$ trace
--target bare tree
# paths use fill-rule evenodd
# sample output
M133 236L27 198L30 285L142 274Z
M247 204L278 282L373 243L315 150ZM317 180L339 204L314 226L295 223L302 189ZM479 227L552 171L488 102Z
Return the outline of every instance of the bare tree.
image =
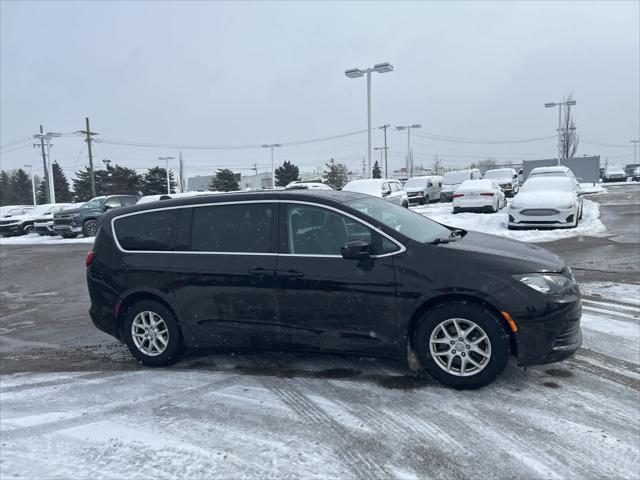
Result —
M564 105L564 118L562 124L560 136L560 142L562 158L573 158L577 152L579 140L579 136L576 129L573 115L571 109L571 105ZM572 94L570 93L567 101L572 100Z
M178 186L180 193L184 192L186 188L186 184L184 174L184 164L181 152L180 151L179 158L179 165L178 182Z
M443 170L442 160L440 158L436 152L432 166L432 169L435 175L440 175Z

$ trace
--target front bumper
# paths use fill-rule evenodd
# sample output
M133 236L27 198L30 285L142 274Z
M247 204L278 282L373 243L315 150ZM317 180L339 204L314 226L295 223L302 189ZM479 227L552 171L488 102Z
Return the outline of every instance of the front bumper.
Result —
M54 219L53 224L53 231L57 234L70 234L68 233L78 234L82 232L82 226L76 223L75 219L70 219L66 218L64 219Z
M509 221L508 223L510 227L533 227L537 228L544 227L552 228L573 227L575 223L575 217L579 211L575 207L562 209L558 208L547 208L535 209L529 208L516 210L512 208L509 211Z
M53 229L53 221L48 221L50 222L38 222L34 223L34 231L40 235L55 235L55 233Z
M552 313L543 314L536 318L531 318L526 321L519 322L514 319L518 325L518 331L516 335L518 354L518 365L523 366L539 365L561 361L573 355L580 347L582 343L582 335L580 327L582 308L579 292L576 299L567 303L550 305L550 309L554 309Z
M408 192L408 200L409 204L419 204L424 202L425 198L424 194L421 192Z

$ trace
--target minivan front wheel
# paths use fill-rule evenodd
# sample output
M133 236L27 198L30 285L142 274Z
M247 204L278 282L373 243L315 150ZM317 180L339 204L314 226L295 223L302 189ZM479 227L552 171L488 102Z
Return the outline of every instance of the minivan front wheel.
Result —
M82 228L82 232L85 237L89 237L96 236L99 228L99 223L95 220L89 220L85 221Z
M163 366L172 364L180 355L182 348L182 336L173 313L163 305L157 302L149 300L137 302L126 311L123 332L124 339L132 355L142 363L149 366Z
M415 349L425 370L438 381L452 387L460 389L476 389L491 383L504 369L508 361L509 349L508 337L503 328L499 319L490 311L480 304L458 301L438 305L424 315L415 335Z

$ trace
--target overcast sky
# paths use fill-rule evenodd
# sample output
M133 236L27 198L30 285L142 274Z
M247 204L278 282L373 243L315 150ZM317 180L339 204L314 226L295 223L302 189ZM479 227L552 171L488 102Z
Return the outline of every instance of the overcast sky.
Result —
M574 92L576 125L582 140L578 153L608 156L610 163L624 164L633 162L632 138L640 136L640 2L531 3L515 2L404 3L218 2L18 2L2 0L1 4L0 135L2 169L12 169L31 162L42 170L41 158L26 140L43 123L45 130L66 133L83 129L85 115L103 140L175 145L258 145L327 137L366 129L366 81L344 77L344 69L390 61L396 71L372 76L373 126L422 123L421 133L488 141L529 139L555 135L557 111L543 106ZM105 159L139 169L157 164L156 157L182 153L190 174L208 174L223 166L247 173L254 162L261 172L271 168L267 149L209 150L146 148L98 143L95 148L98 165ZM553 158L557 149L554 138L530 143L477 144L436 141L412 135L415 163L429 165L437 152L449 166L460 166L492 156L502 159ZM308 172L333 157L357 170L367 152L366 132L336 140L277 148L276 163L289 159ZM56 139L52 155L70 174L87 163L86 146L79 136ZM406 133L391 131L389 135L390 169L402 166L407 149ZM383 145L381 131L374 130L374 147Z

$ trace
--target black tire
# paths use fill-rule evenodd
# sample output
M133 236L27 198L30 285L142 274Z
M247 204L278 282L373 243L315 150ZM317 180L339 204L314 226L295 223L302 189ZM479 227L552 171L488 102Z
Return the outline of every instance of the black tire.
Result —
M36 232L35 231L33 224L28 224L30 225L25 225L22 229L22 233L26 235Z
M579 220L581 220L583 217L583 205L580 206Z
M143 364L149 366L165 366L170 365L178 359L183 350L182 334L173 313L161 303L151 300L143 300L135 303L128 308L124 314L124 319L122 329L122 335L124 340L132 355ZM135 319L143 312L152 312L162 320L166 326L166 331L168 334L168 343L161 353L154 355L148 354L135 344L132 332L132 326Z
M461 208L455 207L453 209L453 214L457 214L460 213L461 210L459 209Z
M59 235L63 238L68 239L77 237L77 234L74 234L62 233Z
M409 208L409 206L408 202L403 202L402 205L404 208Z
M414 336L414 349L424 369L436 380L448 386L458 389L476 389L490 384L505 369L509 355L509 339L498 317L484 306L478 303L463 301L453 301L437 305L423 316ZM468 376L461 376L445 371L445 367L440 366L431 354L430 343L431 334L443 323L453 319L459 319L462 326L467 320L475 323L487 336L490 347L490 354L485 364L479 360L483 368L475 374ZM452 368L460 368L462 359L461 355L469 351L468 355L475 361L482 357L470 350L463 350L462 353L456 351L458 366L452 364ZM460 343L467 344L457 341L453 346L445 345L450 351L455 352L456 345ZM470 337L480 333L478 329L468 331Z
M97 220L91 219L89 220L88 220L83 223L82 232L85 237L89 237L96 236L99 228L99 224Z
M424 197L423 202L424 205L428 205L430 202L430 198L428 194L427 193Z

